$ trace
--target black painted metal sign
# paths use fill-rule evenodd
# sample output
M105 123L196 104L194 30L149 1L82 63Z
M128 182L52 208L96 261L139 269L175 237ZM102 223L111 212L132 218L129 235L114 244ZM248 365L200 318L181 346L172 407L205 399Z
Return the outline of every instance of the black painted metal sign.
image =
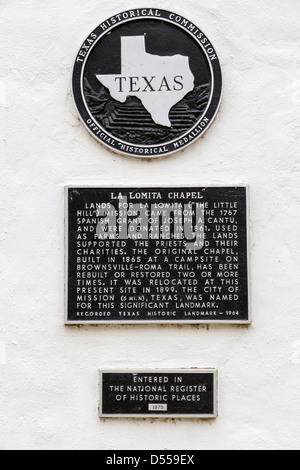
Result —
M67 187L66 192L67 209L66 220L67 277L66 288L66 324L100 323L249 323L248 224L247 186L234 187L102 188Z
M73 95L80 116L88 131L99 141L109 148L123 154L141 158L150 158L170 154L186 147L199 138L210 126L218 110L221 101L222 87L221 67L214 47L206 35L192 22L181 16L169 11L148 8L125 11L104 21L86 38L76 57L73 75Z
M100 391L99 414L101 418L111 417L118 418L132 417L167 418L217 418L217 373L216 369L190 370L183 369L178 370L110 371L100 371Z

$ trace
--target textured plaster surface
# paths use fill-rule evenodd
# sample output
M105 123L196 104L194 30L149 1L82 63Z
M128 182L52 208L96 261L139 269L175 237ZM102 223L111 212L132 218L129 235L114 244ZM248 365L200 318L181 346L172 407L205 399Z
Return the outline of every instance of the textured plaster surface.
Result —
M155 161L140 161L113 154L95 141L79 122L70 91L72 62L84 38L103 20L130 7L145 7L145 2L133 0L127 5L119 0L63 0L25 1L0 0L0 149L1 169L0 204L0 284L1 288L0 327L0 449L299 449L300 339L300 232L299 210L300 200L299 114L300 104L300 45L299 38L300 6L298 0L244 0L167 0L162 3L150 1L147 5L173 10L189 18L203 29L217 48L224 74L224 99L216 121L204 137L183 152ZM251 209L250 215L252 299L253 323L251 327L217 326L206 327L146 326L64 327L64 184L126 185L232 185L242 183L250 184ZM98 386L98 368L146 368L214 367L219 369L219 418L213 421L189 420L99 420L97 416Z

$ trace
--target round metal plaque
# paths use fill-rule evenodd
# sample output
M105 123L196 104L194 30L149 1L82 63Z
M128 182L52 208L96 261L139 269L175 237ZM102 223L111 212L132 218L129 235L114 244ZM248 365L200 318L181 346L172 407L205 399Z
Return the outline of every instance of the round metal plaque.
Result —
M208 129L216 115L221 101L222 87L221 67L214 47L209 39L195 24L181 16L168 11L148 8L129 10L114 16L100 24L87 38L82 45L76 57L73 73L73 95L80 116L88 131L99 141L112 150L130 156L141 158L153 158L171 154L184 148L196 141Z

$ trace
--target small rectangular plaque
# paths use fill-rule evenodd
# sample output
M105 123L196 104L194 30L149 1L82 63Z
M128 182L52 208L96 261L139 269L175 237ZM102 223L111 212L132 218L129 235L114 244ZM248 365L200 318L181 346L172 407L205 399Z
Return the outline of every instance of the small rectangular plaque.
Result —
M103 418L126 418L130 417L139 418L149 417L154 418L217 418L217 370L213 369L194 370L181 369L183 370L166 370L110 371L100 371L100 393L99 416Z
M67 213L66 218L66 324L150 323L250 323L249 294L248 227L248 191L246 186L233 187L105 188L67 187L66 192Z

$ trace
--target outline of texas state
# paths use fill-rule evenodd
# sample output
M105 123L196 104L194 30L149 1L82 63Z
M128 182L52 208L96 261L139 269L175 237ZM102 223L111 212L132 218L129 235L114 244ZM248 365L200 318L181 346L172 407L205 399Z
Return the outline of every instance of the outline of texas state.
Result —
M152 118L155 123L166 127L171 127L169 116L170 111L174 105L181 101L188 93L194 90L195 82L195 78L189 66L189 57L180 55L166 56L153 55L146 52L146 35L142 36L131 36L121 37L121 75L96 75L97 79L110 91L112 98L124 104L129 96L133 96L139 98L146 110L150 113Z

